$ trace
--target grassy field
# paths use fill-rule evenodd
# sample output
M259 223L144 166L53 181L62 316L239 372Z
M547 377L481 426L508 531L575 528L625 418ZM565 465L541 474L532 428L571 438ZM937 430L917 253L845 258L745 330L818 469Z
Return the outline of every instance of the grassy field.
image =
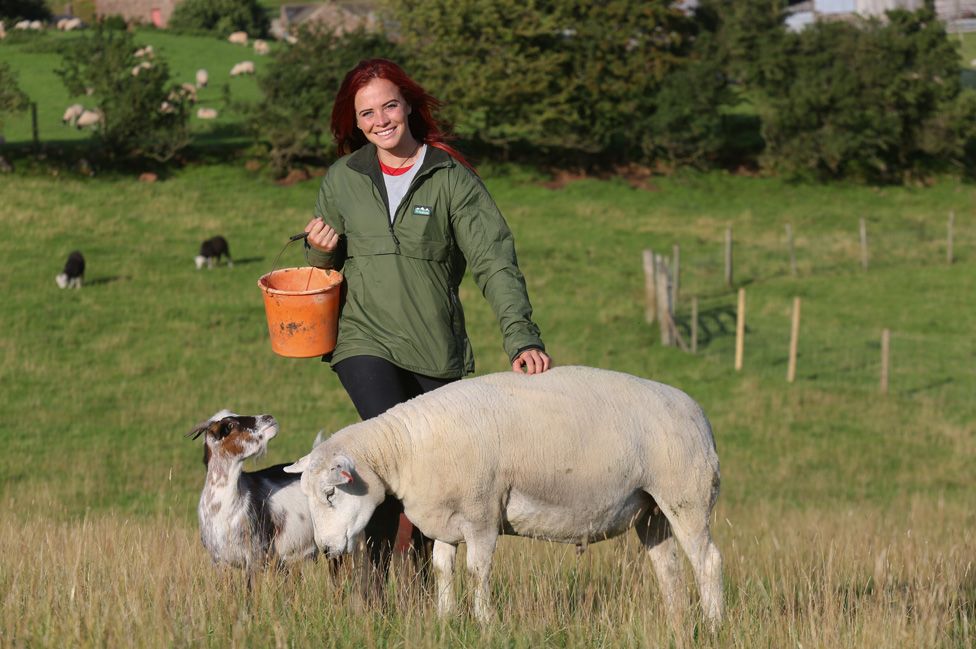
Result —
M238 576L213 570L196 536L195 505L203 478L200 447L181 435L220 408L275 414L283 428L259 466L291 460L306 452L317 430L333 431L357 419L334 374L318 360L287 360L271 354L257 280L308 217L317 191L314 181L285 188L237 167L194 167L153 185L126 179L0 175L4 308L0 310L0 436L7 450L0 458L0 646L355 646L630 647L698 645L716 647L972 647L976 614L972 495L976 448L976 352L974 187L948 180L927 188L826 187L714 174L655 179L652 191L633 190L623 181L584 180L550 191L529 171L484 169L487 183L514 229L538 322L556 362L613 368L674 384L697 398L713 421L724 479L713 529L726 564L727 623L718 637L671 637L651 573L631 535L592 547L579 561L569 547L505 538L493 582L501 622L482 630L467 617L441 622L408 577L393 580L389 608L358 613L348 576L332 580L323 564L263 576L249 601ZM697 356L658 345L656 329L643 323L642 249L668 251L681 244L680 324L688 325L690 296L700 297L703 336ZM462 295L481 374L506 369L496 323L476 288L466 280ZM735 232L735 285L746 289L748 312L744 370L733 372L735 291L724 286L722 246L728 224ZM237 262L233 268L196 272L191 261L202 238L224 233ZM88 258L88 284L82 291L59 291L53 280L68 252L77 248ZM792 386L785 379L792 297L803 298L798 379ZM878 392L881 328L892 330L892 375L889 395ZM868 271L859 267L858 218L867 219L871 254ZM789 274L784 224L796 231L799 276ZM948 211L956 212L955 264L944 261ZM289 249L280 265L302 264L298 250Z

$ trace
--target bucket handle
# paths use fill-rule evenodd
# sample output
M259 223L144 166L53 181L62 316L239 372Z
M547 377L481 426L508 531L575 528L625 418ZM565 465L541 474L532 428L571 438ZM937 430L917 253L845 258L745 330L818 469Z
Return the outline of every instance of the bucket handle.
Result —
M275 258L272 265L272 274L276 271L278 266L278 262L285 249L292 243L299 240L305 240L308 236L308 232L302 232L290 236L288 240ZM307 291L310 283L312 273L310 271L305 290Z

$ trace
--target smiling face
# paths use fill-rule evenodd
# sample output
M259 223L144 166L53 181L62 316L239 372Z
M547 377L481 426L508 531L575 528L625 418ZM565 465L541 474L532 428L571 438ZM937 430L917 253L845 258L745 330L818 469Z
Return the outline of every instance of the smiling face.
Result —
M411 109L404 99L398 87L389 80L381 78L374 78L356 93L354 102L357 126L364 134L368 141L378 146L380 161L390 166L396 166L416 152L417 142L410 131L408 121Z

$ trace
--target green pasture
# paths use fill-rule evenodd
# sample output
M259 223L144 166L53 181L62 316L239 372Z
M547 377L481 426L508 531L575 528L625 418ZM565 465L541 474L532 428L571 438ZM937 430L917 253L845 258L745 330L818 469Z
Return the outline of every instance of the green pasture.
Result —
M224 102L223 87L229 86L232 101L253 101L261 98L254 76L230 77L229 72L236 63L245 60L254 60L257 75L262 73L262 65L269 57L257 55L251 46L236 45L211 37L176 35L163 30L144 28L136 31L134 42L138 46L152 45L158 57L168 63L172 83L194 83L196 71L202 68L208 70L209 82L207 87L198 90L198 107L216 108L220 114L213 120L199 120L194 109L191 115L191 130L201 143L242 143L240 128L241 115ZM19 85L37 106L38 136L41 142L52 146L64 141L82 140L90 137L90 132L66 126L61 120L65 107L78 102L91 108L90 98L70 96L56 72L62 62L58 48L64 43L83 36L84 32L63 34L49 30L41 33L8 32L8 38L0 42L0 61L8 62L18 74ZM32 142L33 137L30 111L8 118L3 134L9 144ZM279 46L273 41L269 41L272 47Z
M971 490L972 455L958 453L976 418L974 319L973 189L949 180L927 189L802 186L771 180L712 175L658 180L654 191L633 190L622 181L582 180L555 191L543 187L529 174L489 175L488 184L511 223L538 321L555 362L613 368L675 384L699 399L713 420L723 461L724 501L782 499L801 507L819 500L888 502L909 491L960 499ZM46 491L69 518L90 510L117 509L145 516L171 506L175 488L188 521L192 515L191 495L200 485L199 448L179 435L220 408L275 414L283 425L266 462L284 461L304 453L318 429L332 431L355 420L354 412L327 364L275 357L270 350L257 278L268 269L289 235L302 229L315 199L315 181L285 188L238 168L204 167L183 170L165 182L1 176L3 236L2 395L7 452L0 459L3 496L15 499ZM691 295L699 296L700 350L696 356L659 345L657 328L644 324L642 249L670 253L675 243L682 247L678 321L687 338ZM506 367L494 318L473 284L464 284L463 295L480 374ZM747 331L743 372L733 372L736 293L724 285L723 244L727 225L734 225L735 286L747 289ZM196 272L191 261L200 241L219 232L229 238L235 267ZM59 291L52 280L69 251L80 248L88 259L87 286L81 291ZM803 298L797 382L785 383L792 297ZM892 391L884 398L878 392L881 329L892 330ZM858 218L867 218L871 265L866 273L859 263ZM947 213L956 211L955 264L945 263ZM789 274L784 224L796 232L798 277ZM286 251L278 265L303 264L297 244Z

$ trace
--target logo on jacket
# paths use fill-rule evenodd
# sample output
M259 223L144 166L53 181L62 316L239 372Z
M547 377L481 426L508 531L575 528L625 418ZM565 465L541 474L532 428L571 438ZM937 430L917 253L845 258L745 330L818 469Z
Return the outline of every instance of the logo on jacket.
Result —
M429 207L420 205L416 205L413 210L413 214L423 216L430 216L433 210Z

